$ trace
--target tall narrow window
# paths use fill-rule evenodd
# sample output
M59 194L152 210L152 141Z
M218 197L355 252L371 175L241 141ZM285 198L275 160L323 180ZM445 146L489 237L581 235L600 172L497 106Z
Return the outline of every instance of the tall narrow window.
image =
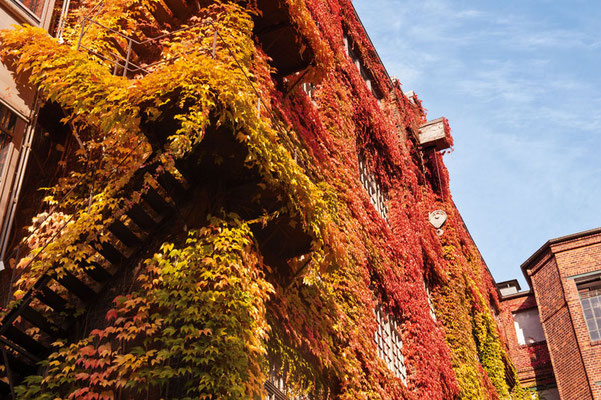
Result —
M377 345L378 355L386 364L396 377L400 378L405 384L407 380L407 372L402 351L403 344L399 329L399 325L394 317L383 310L382 307L378 307L375 312L377 327L375 335L375 341Z
M0 176L2 176L2 171L4 170L7 159L9 148L9 144L12 142L17 122L17 115L1 103L0 102Z
M591 341L597 341L601 340L601 276L595 276L597 277L587 279L586 281L577 282L578 291L583 312Z
M362 157L359 157L359 174L362 185L367 192L373 205L383 218L387 221L388 211L388 203L389 199L388 194L383 188L376 178L375 174L369 170L367 163Z
M317 89L316 85L310 82L305 82L302 84L302 88L308 96L313 104L313 105L317 105L314 98Z
M287 400L286 391L286 387L283 378L275 375L270 375L268 380L265 384L266 398L268 400Z
M429 303L430 314L433 320L436 321L437 319L435 312L435 310L431 295L431 290L429 284L425 281L424 280L424 284L427 295L428 305Z
M365 64L358 54L353 50L353 46L348 36L345 35L343 38L343 44L345 52L352 60L357 69L364 81L369 90L374 96L377 100L379 105L381 105L381 101L383 97L381 93L376 88L372 83L372 76L369 70L365 66Z

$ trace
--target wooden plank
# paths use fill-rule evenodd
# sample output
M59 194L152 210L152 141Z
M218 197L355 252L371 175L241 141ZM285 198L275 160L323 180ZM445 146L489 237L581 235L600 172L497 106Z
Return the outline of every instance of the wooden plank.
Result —
M161 173L159 173L156 179L159 184L171 195L175 198L181 198L185 195L186 189L179 180L175 178L172 174L165 170Z
M96 245L96 249L106 260L115 265L119 265L127 258L111 244L107 242L103 242Z
M33 374L36 372L36 368L35 364L29 363L18 357L15 357L12 353L7 351L6 353L11 371L20 375L25 376Z
M93 279L98 282L104 282L112 278L112 274L111 274L98 263L92 263L82 267L85 273Z
M428 122L420 127L418 136L419 136L420 145L424 147L434 147L436 151L438 151L450 148L450 138L447 137L447 133L445 130L444 118L442 117Z
M155 228L157 224L155 220L148 214L140 204L134 204L126 213L128 217L132 219L136 225L148 233Z
M166 200L162 198L159 194L154 188L151 187L146 190L146 193L142 197L156 212L160 214L164 214L171 206Z

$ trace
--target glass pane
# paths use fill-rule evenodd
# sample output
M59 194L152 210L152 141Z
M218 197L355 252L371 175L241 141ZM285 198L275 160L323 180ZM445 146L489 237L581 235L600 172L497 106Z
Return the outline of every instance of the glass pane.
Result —
M12 0L26 8L37 17L41 18L43 10L44 4L44 0Z
M601 338L599 331L595 330L594 330L590 332L591 340L594 341L600 340Z
M590 301L588 298L583 298L581 301L583 309L589 309L591 308Z

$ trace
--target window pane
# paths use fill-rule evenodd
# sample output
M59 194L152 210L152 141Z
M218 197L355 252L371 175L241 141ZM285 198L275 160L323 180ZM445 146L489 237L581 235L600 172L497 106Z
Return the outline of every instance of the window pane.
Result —
M377 327L374 339L378 346L378 355L385 363L395 376L401 379L406 383L406 368L404 364L404 358L402 352L402 340L394 317L385 313L380 307L375 312Z
M578 287L583 314L584 316L591 341L597 341L601 340L601 291L599 290L601 286L601 280L595 279L595 280L579 283Z
M595 319L601 319L601 307L597 306L595 306L594 308L593 306L593 311Z
M592 309L591 308L590 300L588 298L584 298L580 301L582 302L583 309L588 310Z
M15 2L21 5L27 9L33 14L37 17L41 19L44 5L44 0L12 0Z
M538 309L534 308L529 310L519 311L513 314L518 343L521 345L540 342L545 340L544 332L539 318Z

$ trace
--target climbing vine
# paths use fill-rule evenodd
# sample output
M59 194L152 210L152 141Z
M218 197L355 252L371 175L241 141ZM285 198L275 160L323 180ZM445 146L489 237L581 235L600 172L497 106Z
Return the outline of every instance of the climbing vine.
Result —
M73 131L83 142L70 176L48 191L47 204L59 206L48 221L56 221L54 233L38 232L27 241L31 254L21 261L16 300L45 270L77 271L81 259L96 261L82 238L104 240L103 229L123 204L128 180L142 167L159 158L169 166L192 156L209 132L228 131L247 151L244 167L259 173L262 185L277 193L280 208L248 221L222 207L219 219L209 216L206 222L190 228L188 234L166 242L134 271L133 287L117 296L102 325L72 343L58 341L40 376L30 377L18 391L22 398L258 398L271 363L286 373L287 385L294 394L310 394L317 398L362 399L519 399L523 396L512 368L506 366L507 359L491 309L497 298L493 283L448 193L448 175L439 152L424 158L414 137L426 117L419 100L409 101L397 80L390 81L348 0L282 1L300 39L313 50L314 60L306 72L278 78L253 32L253 20L262 14L257 5L223 1L203 2L179 25L186 28L160 41L150 41L138 61L148 69L128 77L113 75L113 64L98 56L123 45L123 37L101 26L144 40L176 27L156 20L162 1L104 0L102 12L85 0L72 16L62 44L40 29L28 27L0 32L0 57L18 73L27 76L46 100L60 104ZM285 262L295 274L287 281L269 278L281 271L263 261L259 241L250 228L264 225L284 214L311 239L308 251ZM409 374L407 384L395 377L376 353L374 309L380 305L396 317L402 329L403 353ZM359 179L358 156L363 156L390 199L387 221L375 210ZM370 72L373 83L384 96L380 104L343 48L344 36ZM427 222L428 212L443 208L450 217L442 239ZM78 48L82 17L92 15L99 24L89 27ZM318 86L312 99L295 83L300 77ZM424 282L428 281L437 318L432 318ZM153 130L157 125L174 127L168 132ZM69 192L68 202L57 201Z
M59 397L85 399L136 398L152 396L175 398L254 398L260 396L265 378L263 372L265 351L264 344L268 331L265 315L265 303L273 288L264 278L260 262L248 226L235 221L228 222L212 218L207 226L197 231L190 231L179 248L173 243L163 243L160 252L144 262L143 271L138 277L139 290L116 298L112 309L107 312L108 327L91 331L90 337L70 345L56 343L58 350L46 361L47 377L31 377L28 387L18 390L19 398L52 399Z

